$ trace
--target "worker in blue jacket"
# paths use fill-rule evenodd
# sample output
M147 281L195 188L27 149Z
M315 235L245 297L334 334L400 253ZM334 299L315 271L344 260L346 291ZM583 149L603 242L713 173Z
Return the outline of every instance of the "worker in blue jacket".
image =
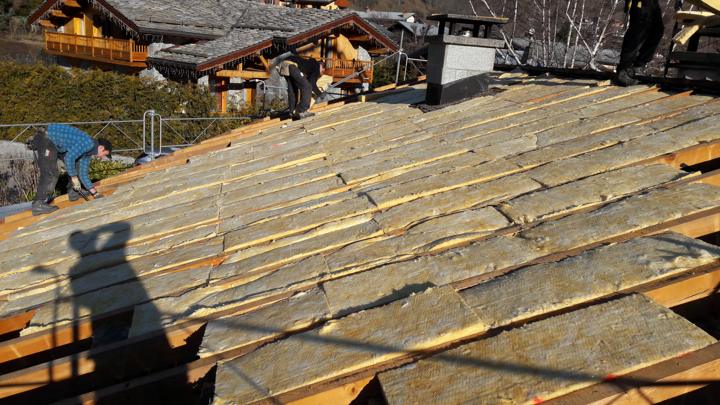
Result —
M101 194L96 190L89 176L89 170L90 162L93 157L103 159L111 159L112 144L104 139L95 140L86 133L72 126L61 124L50 124L46 131L38 131L33 139L33 143L40 172L37 193L32 205L32 211L33 215L49 214L59 208L49 204L59 177L58 166L57 162L59 158L63 159L70 180L68 184L68 196L71 201L79 199L83 186L95 199L102 198Z

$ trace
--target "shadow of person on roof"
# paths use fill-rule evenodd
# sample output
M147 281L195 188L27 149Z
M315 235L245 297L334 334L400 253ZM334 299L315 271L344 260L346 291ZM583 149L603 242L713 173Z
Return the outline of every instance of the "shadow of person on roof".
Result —
M147 335L130 338L135 309L140 304L151 302L152 298L127 259L127 244L132 238L132 226L126 222L117 222L88 231L77 231L71 234L68 243L81 259L69 270L70 285L63 294L72 298L72 331L73 341L82 340L89 332L92 336L90 350L83 355L72 355L73 396L105 388L124 384L125 382L185 363L174 349L163 332L158 332L151 337ZM95 398L95 404L160 403L193 403L191 389L183 372L180 377L161 381L152 385L152 390L140 393L125 389ZM154 305L145 305L142 323L157 324L149 330L161 330L161 314ZM88 376L82 367L89 363L95 364L93 371Z

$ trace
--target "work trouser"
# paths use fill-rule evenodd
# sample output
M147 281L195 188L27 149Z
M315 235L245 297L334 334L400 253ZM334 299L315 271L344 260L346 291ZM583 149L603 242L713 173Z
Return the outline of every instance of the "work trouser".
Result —
M289 65L289 75L285 77L288 87L288 105L291 112L293 111L298 114L308 111L310 107L312 95L312 88L309 81L302 73L296 65Z
M40 173L35 201L48 202L54 193L55 188L59 177L58 162L58 153L55 145L44 132L38 132L35 136L33 141L37 163Z
M664 26L661 10L657 0L630 0L629 9L630 20L629 24L629 28L624 37L618 71L634 67L640 67L644 66L652 60L657 49L664 34Z

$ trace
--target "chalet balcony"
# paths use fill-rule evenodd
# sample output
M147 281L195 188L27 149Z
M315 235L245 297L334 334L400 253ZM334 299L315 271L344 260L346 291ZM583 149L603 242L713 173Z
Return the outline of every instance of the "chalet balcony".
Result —
M361 83L373 83L373 62L369 61L357 61L337 59L322 59L320 63L325 63L326 69L325 74L333 77L337 81L341 80L357 72L364 72L359 75L354 77L346 82L346 83L355 85Z
M146 68L146 62L148 55L148 46L138 45L132 40L124 40L108 38L101 38L79 35L50 32L45 31L45 51L50 54L65 57L137 68Z

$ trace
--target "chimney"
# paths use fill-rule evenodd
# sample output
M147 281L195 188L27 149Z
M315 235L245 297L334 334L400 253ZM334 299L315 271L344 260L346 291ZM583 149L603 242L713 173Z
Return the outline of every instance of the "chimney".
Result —
M492 39L488 38L493 25L503 24L507 22L507 18L483 17L448 14L429 16L428 20L439 21L439 30L437 36L428 37L429 46L426 103L430 105L438 105L450 103L474 96L487 90L489 86L489 79L487 73L493 71L495 59L496 50L505 47L505 43L501 40Z

